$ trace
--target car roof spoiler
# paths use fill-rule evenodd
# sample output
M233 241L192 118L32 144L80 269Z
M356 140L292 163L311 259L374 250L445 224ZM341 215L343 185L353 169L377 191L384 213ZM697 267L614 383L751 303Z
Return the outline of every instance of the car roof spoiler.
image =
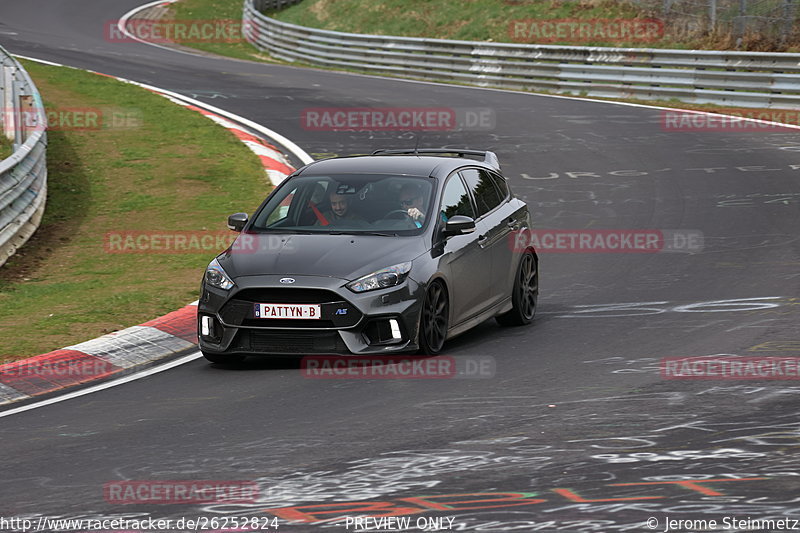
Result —
M484 162L500 172L500 161L495 153L491 151L485 151L465 149L435 149L423 148L421 149L400 149L378 150L374 151L372 155L441 155L454 154L459 157L463 157L468 155L482 157Z

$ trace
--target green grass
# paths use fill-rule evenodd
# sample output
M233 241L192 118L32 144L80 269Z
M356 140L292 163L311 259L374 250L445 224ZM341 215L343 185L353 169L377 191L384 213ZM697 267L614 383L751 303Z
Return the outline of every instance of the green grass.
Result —
M516 21L559 19L586 21L597 19L661 19L661 9L646 8L632 1L620 0L305 0L299 4L268 15L283 21L310 27L347 32L478 41L513 42L591 46L671 48L680 49L734 49L737 41L728 34L689 33L683 21L668 22L663 34L644 40L616 38L610 35L589 39L542 39L515 37L512 24ZM239 21L242 15L242 2L238 0L182 0L172 5L170 17L181 21L223 19ZM245 42L231 43L186 43L186 45L200 50L242 59L270 60ZM743 50L777 51L799 51L800 47L795 40L786 45L758 35L746 34L742 46Z
M268 14L282 21L316 28L356 33L477 41L510 42L588 46L635 47L689 49L729 49L735 46L735 39L728 35L696 33L687 34L683 24L666 21L666 26L654 29L646 39L624 38L615 35L605 26L593 26L601 30L591 38L547 38L536 33L547 31L540 23L546 20L589 21L600 19L661 19L662 11L624 0L340 0L305 0L299 4ZM769 50L776 46L786 52L784 45L748 34L745 38L744 49ZM514 26L518 22L523 22L521 34L515 33ZM208 0L183 0L191 2L200 2ZM529 24L534 19L537 25Z
M0 161L12 155L12 142L5 137L1 132L0 134Z
M182 0L172 5L168 19L179 21L200 21L221 20L230 21L240 27L243 13L243 2L239 0ZM203 42L188 42L183 44L198 50L240 59L253 60L269 60L269 56L261 52L247 42L242 37L241 41L229 43Z
M573 1L566 2L546 0L529 1L487 0L308 0L271 15L283 21L312 27L346 32L478 41L514 42L511 26L514 21L529 19L568 19L625 18L647 17L651 14L628 3L613 0ZM594 40L579 43L586 46L621 45L625 43ZM569 41L555 41L550 44L568 44Z
M539 18L554 19L633 18L654 16L650 12L618 0L585 0L580 2L552 0L308 0L278 12L267 13L279 20L299 25L345 32L482 41L514 42L509 27L514 20ZM242 2L238 0L182 0L172 5L170 18L183 21L221 19L242 20ZM242 59L263 58L248 43L184 43L189 46L201 50ZM592 40L578 43L585 46L618 46L626 43ZM639 43L638 47L653 43Z
M76 70L25 62L26 67L34 79L49 110L91 109L104 110L102 128L77 130L52 125L48 135L48 201L42 225L32 239L0 269L0 361L8 361L53 350L152 319L196 299L203 268L220 249L214 248L179 254L109 253L105 245L107 234L121 232L226 231L225 216L236 211L252 211L271 188L257 158L229 132L203 116L135 86ZM125 127L115 127L106 120L109 110L115 110L132 119Z

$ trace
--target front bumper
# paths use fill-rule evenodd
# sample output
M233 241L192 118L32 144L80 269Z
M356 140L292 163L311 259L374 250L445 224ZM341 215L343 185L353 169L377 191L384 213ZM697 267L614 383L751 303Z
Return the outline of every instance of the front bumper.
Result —
M235 280L236 284L229 292L202 284L198 310L198 330L201 350L208 354L275 355L368 355L417 351L417 336L423 289L409 277L400 286L356 294L345 287L347 281L336 278L312 276L295 276L295 283L289 285L281 284L279 280L285 276L242 276ZM274 319L260 319L253 316L256 303L291 304L320 304L322 316L319 320Z

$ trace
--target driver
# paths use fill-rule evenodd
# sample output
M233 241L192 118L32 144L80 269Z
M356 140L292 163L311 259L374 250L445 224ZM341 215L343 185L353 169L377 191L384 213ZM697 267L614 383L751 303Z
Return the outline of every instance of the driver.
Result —
M400 191L399 200L401 207L415 223L419 228L423 224L425 217L423 202L423 196L421 188L418 184L409 183L402 186Z

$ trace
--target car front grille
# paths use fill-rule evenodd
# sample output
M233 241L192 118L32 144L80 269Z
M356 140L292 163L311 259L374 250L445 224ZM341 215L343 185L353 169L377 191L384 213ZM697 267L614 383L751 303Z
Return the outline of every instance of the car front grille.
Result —
M261 289L246 289L241 291L223 305L219 313L222 320L226 325L259 328L311 329L323 329L346 328L356 325L361 319L362 315L359 310L335 292L315 289L259 288ZM316 320L294 319L272 319L256 318L254 314L255 303L292 304L321 304L321 318Z
M337 332L327 332L323 331L313 332L294 332L263 330L241 330L240 336L249 338L249 349L255 352L274 354L341 354L350 353ZM242 338L240 342L246 340Z
M239 301L254 303L278 302L289 304L314 304L343 301L343 297L332 291L317 289L293 288L280 288L258 288L244 289L238 292L234 298Z

